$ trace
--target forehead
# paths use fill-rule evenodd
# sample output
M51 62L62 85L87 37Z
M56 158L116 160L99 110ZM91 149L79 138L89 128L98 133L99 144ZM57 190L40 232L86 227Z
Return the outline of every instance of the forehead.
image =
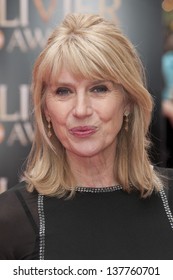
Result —
M87 78L81 75L77 75L68 70L67 68L63 67L57 76L56 80L53 81L55 82L49 85L51 86L55 86L55 87L60 85L69 86L81 86L79 85L86 86L94 86L98 85L102 83L106 84L111 90L116 89L122 91L122 86L119 84L115 83L115 82L110 80L104 79L101 77L97 78L91 77Z
M68 82L68 83L79 82L84 81L84 80L89 82L98 81L103 81L110 80L110 77L108 80L108 77L95 72L94 74L92 71L92 69L90 73L82 71L81 72L79 68L76 72L74 68L72 69L63 65L62 67L59 67L59 69L52 69L48 80L50 81L47 83L52 85L54 84Z

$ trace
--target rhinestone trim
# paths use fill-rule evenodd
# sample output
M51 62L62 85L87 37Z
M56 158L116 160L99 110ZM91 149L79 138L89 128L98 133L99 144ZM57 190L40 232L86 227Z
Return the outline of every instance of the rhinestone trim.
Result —
M44 210L44 206L43 202L44 196L39 194L38 197L38 207L39 223L39 258L40 260L44 260L45 246L45 221Z
M44 201L44 196L39 194L38 197L38 211L40 228L39 233L39 237L40 241L39 246L39 258L40 260L44 260L45 248L45 223L44 206L43 199ZM102 193L111 192L119 190L122 190L122 186L121 185L117 185L117 186L104 187L100 188L82 187L77 187L76 190L78 192L99 193ZM173 215L170 209L168 200L164 190L163 189L159 192L163 203L164 209L166 214L172 230L173 230Z
M169 204L167 196L163 188L161 191L160 189L160 194L163 204L166 214L170 224L172 231L173 229L173 216L169 206Z
M102 193L111 192L119 190L122 190L122 186L120 185L118 185L116 186L103 187L99 188L93 187L95 188L89 187L77 187L76 190L77 192L81 192L96 193Z

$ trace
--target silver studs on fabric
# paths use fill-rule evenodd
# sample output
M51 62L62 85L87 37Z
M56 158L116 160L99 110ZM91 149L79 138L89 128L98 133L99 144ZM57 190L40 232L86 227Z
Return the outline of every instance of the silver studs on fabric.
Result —
M38 197L38 207L39 223L39 240L40 238L39 245L39 258L40 260L44 260L45 246L45 221L44 210L44 206L43 202L44 196L39 194Z
M171 227L173 231L173 216L171 211L169 205L168 199L164 190L163 188L160 192L160 194L163 204L165 211Z
M102 188L97 187L99 188L85 187L77 187L76 190L77 192L81 192L96 193L101 193L112 192L117 190L121 190L122 188L122 186L118 185L117 186L101 187Z

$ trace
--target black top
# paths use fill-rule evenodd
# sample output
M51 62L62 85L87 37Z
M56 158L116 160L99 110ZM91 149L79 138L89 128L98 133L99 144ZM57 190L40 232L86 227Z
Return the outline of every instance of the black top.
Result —
M0 195L0 259L59 259L63 260L68 259L93 259L97 260L102 259L173 259L173 217L170 211L173 206L173 187L169 189L166 196L164 190L156 194L154 193L146 199L141 199L137 191L129 194L120 189L105 189L105 193L100 189L91 189L97 192L90 192L77 191L74 198L67 200L63 198L40 196L36 191L32 193L28 193L24 182L19 185Z

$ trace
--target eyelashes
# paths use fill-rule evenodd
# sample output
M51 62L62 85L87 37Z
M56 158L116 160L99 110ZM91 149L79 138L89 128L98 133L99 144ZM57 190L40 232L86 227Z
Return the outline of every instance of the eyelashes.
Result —
M58 87L55 91L56 95L61 96L66 96L70 94L71 93L73 92L68 88L66 87Z
M107 86L105 85L100 85L93 87L91 90L91 92L102 93L107 93L105 92L109 91Z
M63 97L68 96L75 93L76 92L71 89L72 88L65 87L59 87L55 90L55 94L58 96ZM109 91L110 91L106 85L96 85L98 86L91 87L89 90L89 92L94 93L99 93L103 94L108 92Z

